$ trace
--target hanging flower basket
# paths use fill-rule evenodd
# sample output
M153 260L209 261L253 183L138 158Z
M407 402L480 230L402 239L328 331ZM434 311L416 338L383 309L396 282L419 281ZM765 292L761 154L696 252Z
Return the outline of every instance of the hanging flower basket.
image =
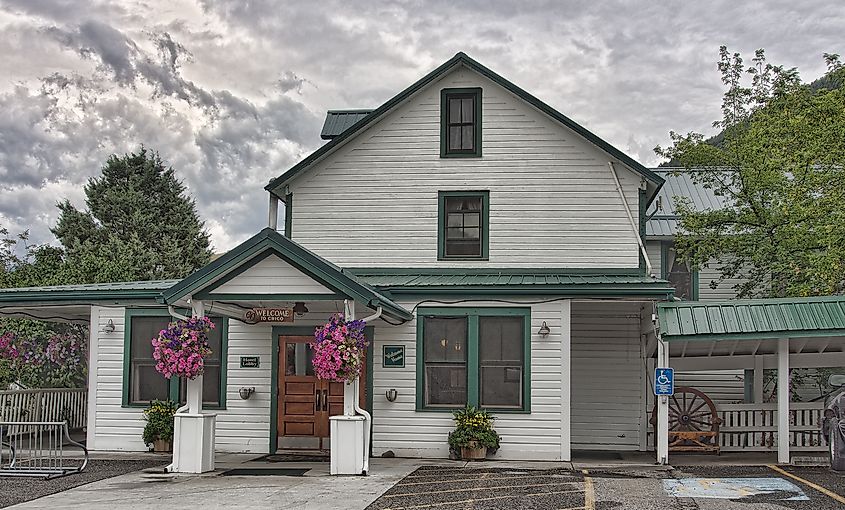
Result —
M317 328L315 332L315 342L311 344L314 354L312 363L318 379L336 382L353 382L360 374L365 361L365 349L368 344L364 335L365 322L361 320L346 321L343 314L334 314L327 323Z
M156 370L168 379L174 376L193 380L204 372L204 359L212 353L208 340L208 333L215 327L212 321L207 317L193 317L186 321L182 320L170 323L166 329L160 331L157 337L152 339L153 351L153 357L156 362Z

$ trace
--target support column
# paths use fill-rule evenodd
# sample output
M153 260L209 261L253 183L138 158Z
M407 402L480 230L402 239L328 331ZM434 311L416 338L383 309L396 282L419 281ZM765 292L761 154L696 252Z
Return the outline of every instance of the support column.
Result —
M344 414L330 417L331 454L330 474L335 475L360 475L364 473L365 417L355 413L355 402L359 378L357 378L351 383L344 383ZM355 313L354 300L346 299L344 303L344 320L353 320Z
M789 404L790 399L789 384L789 339L778 339L778 349L777 398L778 424L777 428L778 438L777 442L778 448L778 463L783 464L788 464L790 460Z
M560 451L561 461L571 461L571 342L571 300L566 300L561 302L562 306L561 311L561 325L560 338L561 360L561 428Z
M669 464L668 451L669 408L667 395L657 397L657 430L656 439L657 463L664 465ZM669 345L663 341L658 336L657 349L657 368L669 368Z

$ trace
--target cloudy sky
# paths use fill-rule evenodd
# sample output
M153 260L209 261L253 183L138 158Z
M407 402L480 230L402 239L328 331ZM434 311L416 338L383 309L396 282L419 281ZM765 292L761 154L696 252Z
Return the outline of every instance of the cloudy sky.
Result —
M840 1L604 2L443 0L384 2L369 1L179 0L0 0L0 224L15 233L29 228L36 242L54 242L49 230L57 218L55 203L64 197L83 207L83 184L97 172L109 154L131 151L143 144L158 151L187 184L210 231L217 251L228 249L266 225L266 197L262 186L320 145L319 132L326 108L375 107L459 51L466 53L537 96L645 164L659 164L652 148L667 143L669 130L711 132L710 123L719 117L721 86L715 64L721 43L750 57L756 48L765 47L771 62L798 67L806 81L824 73L823 52L844 53L845 8Z

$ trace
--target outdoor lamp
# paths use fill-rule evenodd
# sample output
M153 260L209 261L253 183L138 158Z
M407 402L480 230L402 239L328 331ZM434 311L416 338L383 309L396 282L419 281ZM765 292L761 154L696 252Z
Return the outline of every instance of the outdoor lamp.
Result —
M385 396L386 398L389 402L393 402L397 399L398 395L398 393L396 389L390 389L385 392Z
M547 324L546 321L543 321L541 326L538 331L538 334L544 338L548 336L550 333L550 329Z
M112 333L114 332L116 328L114 323L112 319L109 319L103 330L106 333Z
M239 395L241 399L245 400L249 399L251 395L255 393L255 388L253 387L243 387L239 388Z
M304 302L296 302L293 308L293 311L296 315L301 317L309 311L307 307Z

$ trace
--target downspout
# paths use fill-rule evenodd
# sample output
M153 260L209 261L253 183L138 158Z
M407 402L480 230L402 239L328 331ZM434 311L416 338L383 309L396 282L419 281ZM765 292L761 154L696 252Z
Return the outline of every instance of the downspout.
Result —
M360 407L360 385L356 385L355 390L354 408L356 412L364 416L365 420L364 452L363 461L363 475L368 475L369 465L370 436L372 425L372 418L370 413ZM383 306L378 306L375 314L362 319L365 323L380 318L383 311Z
M621 198L631 227L637 241L646 266L646 272L649 276L653 274L653 267L648 256L646 249L640 234L638 226L633 217L627 200L625 196L612 161L608 161L608 165L615 182L616 188Z

